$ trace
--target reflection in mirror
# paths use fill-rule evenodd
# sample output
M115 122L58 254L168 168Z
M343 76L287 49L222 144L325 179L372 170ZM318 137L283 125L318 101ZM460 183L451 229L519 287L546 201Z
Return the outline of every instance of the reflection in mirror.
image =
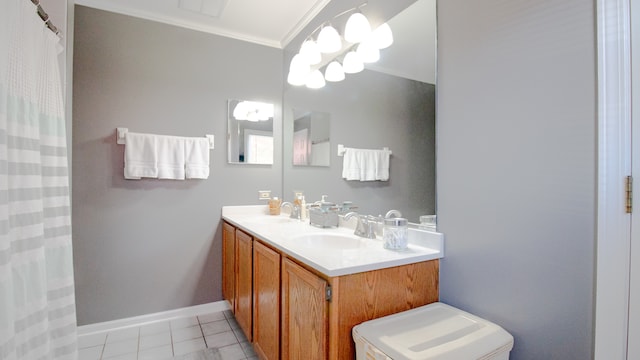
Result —
M330 114L323 112L293 109L294 128L293 135L293 165L300 166L330 166Z
M290 194L295 190L304 190L306 202L320 200L325 193L334 202L352 201L360 213L370 215L384 214L391 209L400 210L404 218L416 224L421 216L436 214L435 98L436 86L435 72L436 46L436 0L400 0L391 2L384 0L371 0L363 10L373 23L376 18L379 23L386 21L393 31L394 44L382 52L380 60L374 64L366 64L364 70L356 74L349 74L342 82L328 82L323 89L310 89L305 86L293 86L285 82L283 101L283 194ZM294 166L293 136L296 118L292 109L314 109L331 114L331 163L325 167ZM390 181L348 181L342 178L343 158L337 155L337 143L351 148L378 149L387 147L394 152L390 160ZM315 22L303 35L309 34L318 24L331 19L350 5L345 2L330 2ZM298 52L305 38L301 37L286 48L285 65L289 66L291 58ZM337 61L344 61L339 55Z
M273 153L274 152L273 129L274 105L260 102L239 100L228 100L228 163L237 164L273 164Z

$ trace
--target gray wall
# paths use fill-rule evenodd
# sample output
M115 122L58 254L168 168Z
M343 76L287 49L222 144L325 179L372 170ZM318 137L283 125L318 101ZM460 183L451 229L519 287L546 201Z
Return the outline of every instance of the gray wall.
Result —
M367 70L357 74L347 75L347 79L338 83L328 83L323 89L313 90L303 87L288 87L285 92L284 103L284 199L291 199L295 190L303 190L308 203L319 199L324 194L329 195L329 200L336 202L348 200L359 206L358 211L364 214L382 214L391 209L399 209L411 222L418 222L420 215L435 213L435 86ZM330 116L331 162L329 167L292 166L293 109L327 112ZM343 158L336 155L338 143L347 147L380 149L388 146L393 152L390 161L390 180L383 182L379 181L371 182L347 181L341 178Z
M446 255L441 264L440 292L441 300L496 322L516 336L512 359L592 359L593 334L596 201L596 73L595 2L590 0L543 1L446 0L438 2L438 107L437 144L438 227L446 236Z
M83 7L76 6L75 26L73 132L74 168L73 177L73 229L78 323L82 325L161 311L221 300L221 239L220 218L222 205L258 204L257 189L280 189L282 168L279 162L271 166L228 165L226 159L227 99L242 99L282 103L282 50L271 48ZM123 180L123 146L115 144L115 127L128 127L130 131L183 136L215 135L216 147L211 153L211 176L206 180L173 181L147 179L133 182ZM281 159L281 109L276 107L275 131L276 159Z

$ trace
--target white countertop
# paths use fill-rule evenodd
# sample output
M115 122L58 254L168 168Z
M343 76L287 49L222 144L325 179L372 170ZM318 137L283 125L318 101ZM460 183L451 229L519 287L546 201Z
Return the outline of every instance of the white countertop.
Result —
M443 234L427 230L410 228L408 249L401 251L395 251L384 249L382 239L367 239L354 235L355 218L346 223L340 218L341 226L337 228L319 228L309 225L308 220L304 222L289 218L287 214L276 216L268 216L266 204L254 206L223 206L222 211L223 219L297 260L315 269L328 277L333 277L437 259L444 257ZM358 240L349 242L344 248L333 248L329 249L304 241L300 241L300 236L315 233L336 234Z

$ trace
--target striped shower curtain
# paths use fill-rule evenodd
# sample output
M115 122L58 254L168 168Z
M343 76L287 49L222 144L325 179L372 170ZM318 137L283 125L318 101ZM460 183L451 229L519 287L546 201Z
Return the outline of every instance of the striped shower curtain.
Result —
M37 14L35 6L28 0L0 0L0 360L45 359L77 359L75 301L72 259L69 190L64 110L58 59L61 47L59 38L47 29Z

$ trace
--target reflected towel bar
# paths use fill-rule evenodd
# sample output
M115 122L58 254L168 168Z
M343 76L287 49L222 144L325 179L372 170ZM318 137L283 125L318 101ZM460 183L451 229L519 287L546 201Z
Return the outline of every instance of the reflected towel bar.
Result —
M337 149L337 155L339 156L343 156L346 150L346 147L342 144L338 144ZM388 147L385 147L381 150L388 151L389 151L389 153L391 156L392 152Z
M117 127L116 130L117 144L126 144L125 137L126 133L128 132L128 128ZM208 139L209 143L209 149L214 149L214 135L208 134L204 136Z

